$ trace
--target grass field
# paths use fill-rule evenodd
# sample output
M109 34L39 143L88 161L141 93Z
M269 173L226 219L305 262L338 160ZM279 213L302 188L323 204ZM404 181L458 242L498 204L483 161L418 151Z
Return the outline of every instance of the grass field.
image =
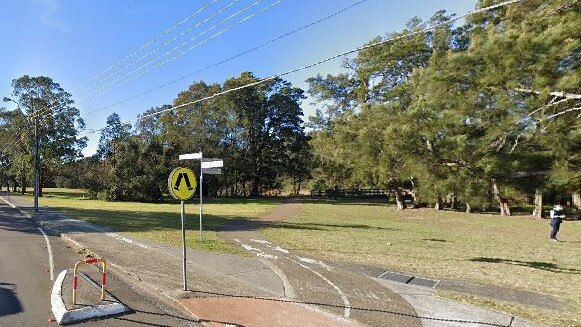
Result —
M39 205L49 207L67 214L72 217L80 219L124 233L132 237L140 238L170 245L181 246L181 234L180 205L178 201L163 203L112 202L89 199L84 191L71 189L52 189L48 188L43 190L43 197L39 198ZM204 203L203 226L204 241L200 243L199 234L199 203L195 199L186 204L186 242L188 247L199 249L217 251L224 253L245 254L237 247L231 245L219 238L215 232L216 228L232 219L240 218L253 219L262 216L275 208L279 201L267 199L243 199L205 200L209 203Z
M581 221L567 221L563 223L560 237L563 243L548 242L549 227L548 220L534 219L530 217L504 217L489 215L436 211L432 209L413 209L397 212L392 205L374 204L344 204L339 202L306 203L303 211L298 217L261 231L264 235L294 250L329 259L354 262L439 278L473 281L552 295L563 301L564 305L560 312L516 305L457 293L447 292L441 294L447 297L503 310L552 326L581 326Z

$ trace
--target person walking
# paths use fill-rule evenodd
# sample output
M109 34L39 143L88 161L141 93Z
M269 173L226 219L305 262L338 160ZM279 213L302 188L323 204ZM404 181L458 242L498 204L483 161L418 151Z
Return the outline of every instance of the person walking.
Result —
M553 209L550 210L550 216L551 220L550 225L551 227L550 240L554 242L558 242L557 235L558 232L563 218L565 217L562 212L563 208L560 204L556 204Z

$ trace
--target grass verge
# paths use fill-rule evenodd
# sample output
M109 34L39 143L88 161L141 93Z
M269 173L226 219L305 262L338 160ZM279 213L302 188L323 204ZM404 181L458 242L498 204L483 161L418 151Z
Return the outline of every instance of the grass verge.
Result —
M162 203L108 202L99 200L89 199L83 191L70 189L44 189L43 197L39 198L39 205L60 211L72 217L105 227L117 232L123 233L131 237L144 239L172 246L181 246L181 232L180 205L178 201ZM203 219L203 243L199 237L199 204L195 201L186 203L186 243L188 247L198 249L237 254L247 254L238 248L226 242L217 236L216 230L222 225L233 219L253 219L261 217L274 209L278 205L278 200L268 199L205 199ZM25 197L32 197L28 193Z

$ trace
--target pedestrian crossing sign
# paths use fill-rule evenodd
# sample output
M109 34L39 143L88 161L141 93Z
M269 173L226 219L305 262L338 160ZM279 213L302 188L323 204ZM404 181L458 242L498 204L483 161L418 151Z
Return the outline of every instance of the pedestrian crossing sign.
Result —
M190 169L182 167L178 167L171 172L168 179L168 186L170 195L176 199L181 200L187 200L195 193L197 185L197 181L195 175Z

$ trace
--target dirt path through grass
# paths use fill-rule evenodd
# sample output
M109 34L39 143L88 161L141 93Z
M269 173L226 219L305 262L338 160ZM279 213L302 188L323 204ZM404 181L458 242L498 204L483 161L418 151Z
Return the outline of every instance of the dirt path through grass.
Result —
M290 219L301 213L303 209L303 204L297 200L291 200L288 202L283 203L277 207L271 212L263 216L259 220L267 222L278 222Z

